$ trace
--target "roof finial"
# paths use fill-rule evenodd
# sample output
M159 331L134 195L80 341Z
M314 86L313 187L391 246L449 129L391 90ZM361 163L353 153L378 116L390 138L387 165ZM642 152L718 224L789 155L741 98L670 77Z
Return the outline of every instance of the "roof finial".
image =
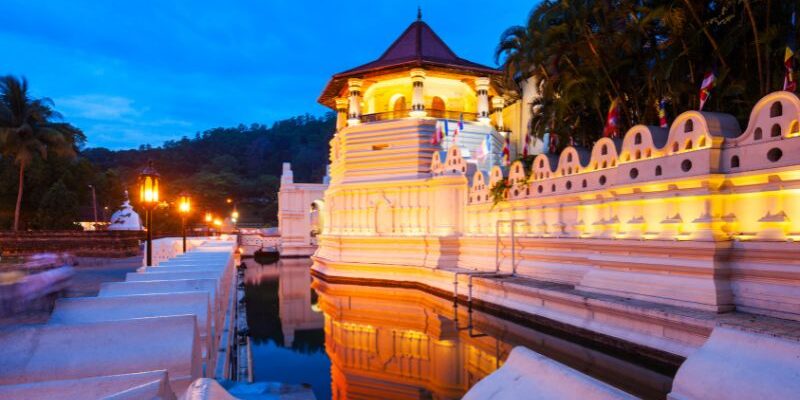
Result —
M419 22L422 18L421 6L418 5L417 21L418 20Z

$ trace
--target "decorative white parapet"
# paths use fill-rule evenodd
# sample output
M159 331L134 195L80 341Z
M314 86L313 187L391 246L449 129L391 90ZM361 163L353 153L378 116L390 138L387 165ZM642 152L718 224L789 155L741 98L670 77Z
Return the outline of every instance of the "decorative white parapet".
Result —
M579 399L586 400L601 399L605 400L618 399L635 399L637 398L598 380L524 347L519 346L513 349L505 363L502 367L480 381L467 392L462 400L480 400L484 399L505 400L526 399L530 400L549 399Z
M671 400L724 400L767 399L797 399L800 394L800 341L782 338L723 327L717 327L703 346L693 354L681 365L673 382L672 392L667 397Z

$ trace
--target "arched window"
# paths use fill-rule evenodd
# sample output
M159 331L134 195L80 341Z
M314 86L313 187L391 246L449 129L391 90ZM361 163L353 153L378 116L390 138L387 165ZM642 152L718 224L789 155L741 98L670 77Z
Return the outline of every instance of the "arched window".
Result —
M573 158L571 153L570 152L567 156L567 162L572 162Z
M705 147L706 143L706 139L705 136L701 136L698 143L698 147L701 148Z
M684 132L691 132L694 130L693 121L694 120L688 119L684 125Z
M781 128L779 124L775 124L772 126L771 133L771 137L780 137L781 135Z
M782 103L779 101L775 101L770 108L770 117L778 117L782 116Z
M635 159L637 160L641 159L641 152L640 150L636 150L635 155Z
M691 139L689 140L688 140L685 146L685 150L691 150L693 148L693 144Z
M433 96L431 109L435 111L443 111L446 109L444 100L437 96L435 97L434 98Z
M406 110L406 101L404 96L399 96L399 97L395 99L391 109L394 111L402 111Z
M634 144L638 144L637 145L642 143L642 137L641 133L636 133L634 140Z
M607 155L608 151L607 145L603 145L601 148L601 155Z
M676 142L674 142L672 148L672 152L677 153L679 150L679 144Z
M761 128L757 128L754 132L754 140L761 140L763 135L762 130Z
M731 157L731 168L739 168L740 166L740 160L737 154Z
M655 172L655 176L661 176L662 174L662 167L660 166L656 166Z

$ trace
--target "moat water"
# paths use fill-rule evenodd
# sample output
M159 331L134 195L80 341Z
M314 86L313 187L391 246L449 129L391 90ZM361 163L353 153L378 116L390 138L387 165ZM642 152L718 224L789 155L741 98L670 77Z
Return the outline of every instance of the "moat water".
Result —
M478 311L471 312L464 306L453 307L452 301L417 290L386 287L332 284L313 278L310 273L311 261L307 259L285 259L262 266L249 258L245 275L248 319L251 337L255 380L311 385L317 399L373 398L378 399L458 399L478 381L501 366L514 346L522 345L639 397L664 399L669 391L673 373L641 360L624 359L611 349L604 349L594 344L568 340L556 331L548 329L535 329Z

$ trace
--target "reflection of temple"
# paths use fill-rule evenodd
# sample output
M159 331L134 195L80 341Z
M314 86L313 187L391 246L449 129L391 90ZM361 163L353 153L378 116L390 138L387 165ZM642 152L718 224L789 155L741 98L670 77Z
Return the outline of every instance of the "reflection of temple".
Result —
M558 361L645 398L663 398L671 386L671 378L643 367L544 333L476 311L471 318L464 307L459 307L457 320L451 302L416 290L329 284L316 279L314 286L319 293L321 307L325 315L326 348L332 364L332 391L334 399L378 398L383 399L459 399L471 386L500 366L514 345L524 345Z
M277 284L278 317L283 339L281 345L292 348L296 331L317 330L323 328L323 317L316 304L316 299L309 287L310 279L310 261L306 259L282 259L276 263L265 265L260 265L251 261L247 262L248 267L245 273L245 282L249 285ZM275 336L270 338L279 341Z

